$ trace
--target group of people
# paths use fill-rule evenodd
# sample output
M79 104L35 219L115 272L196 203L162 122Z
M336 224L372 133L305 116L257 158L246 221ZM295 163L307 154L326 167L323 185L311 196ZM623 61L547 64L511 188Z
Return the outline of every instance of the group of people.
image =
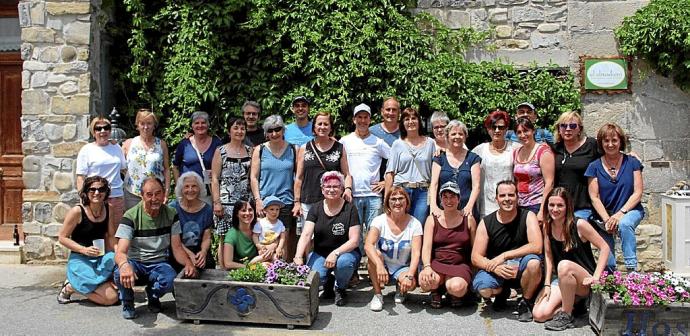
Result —
M110 121L95 117L89 126L95 141L82 147L77 160L77 188L83 201L66 216L59 241L71 250L66 281L57 298L65 304L76 291L103 305L122 300L124 318L135 318L132 285L145 283L149 309L160 311L160 297L171 290L175 275L194 276L203 268L235 269L250 263L282 259L308 265L321 277L323 299L334 298L337 305L345 305L347 285L358 280L356 271L364 255L374 294L369 307L376 312L383 308L382 288L387 284L396 285L395 303L404 303L407 294L418 286L430 295L431 307L441 307L444 297L453 307L467 301L469 292L478 294L500 311L514 287L523 289L517 310L520 321L547 321L547 329L562 330L571 326L574 301L585 296L604 269L616 269L614 238L620 236L625 267L629 272L637 269L635 229L643 217L641 163L634 155L625 154L627 138L620 126L608 123L600 128L595 138L586 136L581 117L576 111L560 114L553 133L537 127L535 106L527 102L519 104L514 120L505 110L490 111L483 124L491 140L468 150L466 125L438 111L429 118L434 137L427 137L424 120L414 108L402 109L394 96L384 100L381 109L382 123L371 125L372 109L364 103L353 108L354 132L336 140L333 114L326 112L310 113L310 99L299 95L292 100L293 123L285 125L280 115L267 116L259 128L260 104L248 100L242 107L242 117L228 119L226 142L209 133L209 115L203 111L191 114L191 132L177 146L170 166L167 143L153 135L159 119L148 109L139 110L135 120L139 135L119 145L110 142ZM175 182L175 200L167 202L172 178ZM219 245L216 255L210 250L214 236ZM600 251L598 260L593 259L591 243ZM104 249L96 248L98 238L103 240Z

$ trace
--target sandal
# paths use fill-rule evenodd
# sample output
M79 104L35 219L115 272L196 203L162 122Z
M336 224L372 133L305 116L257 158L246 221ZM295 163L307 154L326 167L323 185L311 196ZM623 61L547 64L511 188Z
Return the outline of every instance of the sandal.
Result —
M442 304L442 295L438 292L431 292L430 295L430 306L435 309L441 308Z
M464 300L461 298L452 295L448 295L450 296L450 305L452 308L456 308L461 307L464 305Z
M69 283L70 285L69 280L65 280L65 281L62 286L60 291L57 295L57 302L60 304L66 304L71 302L71 294L68 293L66 288Z

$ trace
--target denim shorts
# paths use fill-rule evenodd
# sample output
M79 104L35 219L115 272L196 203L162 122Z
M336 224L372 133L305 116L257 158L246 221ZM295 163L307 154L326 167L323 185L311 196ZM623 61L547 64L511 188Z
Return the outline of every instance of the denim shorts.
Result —
M518 288L520 285L520 280L523 272L526 268L529 261L534 259L535 260L542 261L542 257L535 254L529 254L517 259L519 259L520 264L517 278L515 279L506 280L495 274L481 269L475 276L472 283L473 290L477 292L480 290L489 288L496 289L504 286L504 284L511 288Z

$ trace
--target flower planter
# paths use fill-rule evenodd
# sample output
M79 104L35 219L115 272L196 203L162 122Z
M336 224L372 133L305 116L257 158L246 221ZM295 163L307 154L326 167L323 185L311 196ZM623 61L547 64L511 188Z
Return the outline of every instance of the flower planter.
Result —
M290 329L296 325L309 326L313 323L318 312L319 301L318 297L319 277L317 273L311 272L307 279L308 287L261 283L239 282L228 280L228 272L221 270L204 270L197 279L183 279L180 274L174 281L177 318L185 320L193 320L195 324L203 320L272 324L286 324Z
M632 307L618 304L601 293L591 293L589 317L592 328L600 335L690 335L689 325L690 317L690 304L674 303L667 306Z

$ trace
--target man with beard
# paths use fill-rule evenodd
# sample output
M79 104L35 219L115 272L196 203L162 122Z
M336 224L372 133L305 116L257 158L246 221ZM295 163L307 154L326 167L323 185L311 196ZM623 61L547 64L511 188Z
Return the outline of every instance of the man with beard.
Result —
M298 96L293 99L291 108L295 118L295 122L288 124L285 128L285 139L288 143L301 146L313 139L312 121L309 120L310 101L305 96Z
M517 187L514 181L505 180L498 183L496 189L496 199L499 206L498 210L484 217L478 226L471 257L473 265L480 269L473 281L473 289L486 300L494 297L492 308L497 311L504 309L511 288L521 287L523 295L517 306L518 320L525 322L532 321L532 310L538 288L542 278L541 256L543 241L536 215L529 210L518 208L517 203Z
M173 282L177 274L167 261L169 252L171 248L176 261L184 266L183 273L185 277L197 277L197 271L194 265L183 249L180 237L181 229L178 217L175 209L163 204L164 197L163 184L157 177L147 177L142 184L142 201L125 213L115 235L119 239L116 247L115 262L117 266L114 275L114 279L118 288L123 307L122 315L126 319L133 319L137 317L134 305L134 294L133 287L137 284L145 284L149 310L154 313L161 312L160 297L173 290Z

